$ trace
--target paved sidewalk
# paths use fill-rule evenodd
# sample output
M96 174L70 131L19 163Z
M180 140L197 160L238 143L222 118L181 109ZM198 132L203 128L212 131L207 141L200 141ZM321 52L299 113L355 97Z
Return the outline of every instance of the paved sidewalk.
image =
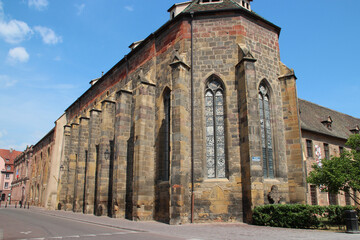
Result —
M345 239L350 240L355 239L360 240L360 234L349 234L329 231L307 230L293 229L277 228L263 227L250 225L243 223L224 223L202 224L190 224L178 226L172 226L157 222L135 222L123 219L115 219L107 217L99 217L92 215L87 215L79 213L46 210L42 208L34 207L30 206L30 209L23 209L23 211L30 211L36 213L49 215L62 218L108 226L122 229L155 233L165 233L171 236L179 237L190 240L245 240L270 240L274 239L279 240L294 240L303 239L326 240L334 240Z

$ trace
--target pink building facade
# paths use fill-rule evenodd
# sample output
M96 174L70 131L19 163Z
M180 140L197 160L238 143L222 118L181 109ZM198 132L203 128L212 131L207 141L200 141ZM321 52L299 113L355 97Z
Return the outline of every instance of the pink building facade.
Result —
M13 149L8 150L4 149L0 149L0 168L1 172L0 177L0 199L2 203L10 202L11 200L11 184L13 179L14 167L14 160L17 156L21 154L23 152L13 150Z

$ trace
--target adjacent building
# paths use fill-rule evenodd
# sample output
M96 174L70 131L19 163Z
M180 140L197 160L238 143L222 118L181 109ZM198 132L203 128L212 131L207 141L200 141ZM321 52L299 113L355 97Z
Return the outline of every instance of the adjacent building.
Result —
M304 169L308 174L312 169L312 165L316 164L321 165L321 161L324 159L329 159L333 156L339 156L346 148L345 144L348 138L352 134L359 134L360 119L335 111L301 99L299 99L301 126L303 150L304 159L306 168ZM320 191L322 190L317 186L309 184L307 186L307 202L312 205L354 205L354 202L349 195L338 195Z
M1 202L5 203L6 202L10 202L11 200L11 184L13 179L14 169L14 161L16 157L22 153L23 152L13 150L13 149L8 150L6 149L0 149L0 168L1 172L0 177L0 190Z
M24 204L28 203L27 193L29 192L30 181L29 183L30 177L29 179L30 174L29 170L31 169L31 160L32 156L33 146L27 146L25 150L19 155L15 158L14 163L14 175L13 180L11 184L12 197L12 201L18 204Z

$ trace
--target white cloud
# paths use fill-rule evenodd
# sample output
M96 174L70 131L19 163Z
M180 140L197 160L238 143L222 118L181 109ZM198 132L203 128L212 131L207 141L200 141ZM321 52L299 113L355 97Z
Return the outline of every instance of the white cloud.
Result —
M24 22L16 20L12 20L8 22L6 22L2 20L0 20L0 36L7 42L12 44L16 44L21 42L30 37L32 33L32 31L30 27Z
M14 86L17 82L17 81L10 78L9 76L5 75L0 75L0 88L8 88ZM0 130L0 138L3 135Z
M125 6L125 8L126 10L131 12L134 11L134 7L132 6Z
M45 10L47 8L48 4L48 0L29 0L28 2L28 6L36 9L40 11Z
M39 26L35 26L34 29L37 32L41 35L42 39L45 44L54 44L61 43L62 41L62 37L55 34L55 33L52 29L45 27Z
M56 56L54 59L54 61L61 61L63 59L59 56Z
M86 5L84 3L79 5L77 4L75 4L75 6L77 9L77 15L81 15Z
M23 63L28 61L30 57L25 48L21 47L15 47L17 48L10 49L8 55L8 61L10 64Z
M0 38L2 38L7 42L12 44L16 44L22 42L22 41L31 37L32 31L30 27L26 23L22 21L14 20L6 21L5 19L5 15L2 1L0 0Z
M0 130L0 138L1 138L7 135L7 131L5 130Z

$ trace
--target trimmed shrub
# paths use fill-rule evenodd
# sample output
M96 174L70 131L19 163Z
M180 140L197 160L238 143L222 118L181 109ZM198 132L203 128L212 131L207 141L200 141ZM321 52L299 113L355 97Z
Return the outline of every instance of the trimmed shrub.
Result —
M341 226L345 225L345 218L344 214L345 210L354 210L355 208L351 206L342 207L340 206L315 206L299 204L287 204L285 205L267 205L255 207L253 214L253 224L257 225L266 226L290 228L301 228L305 229L312 228L325 228L328 226ZM358 217L360 212L358 208L357 210Z

